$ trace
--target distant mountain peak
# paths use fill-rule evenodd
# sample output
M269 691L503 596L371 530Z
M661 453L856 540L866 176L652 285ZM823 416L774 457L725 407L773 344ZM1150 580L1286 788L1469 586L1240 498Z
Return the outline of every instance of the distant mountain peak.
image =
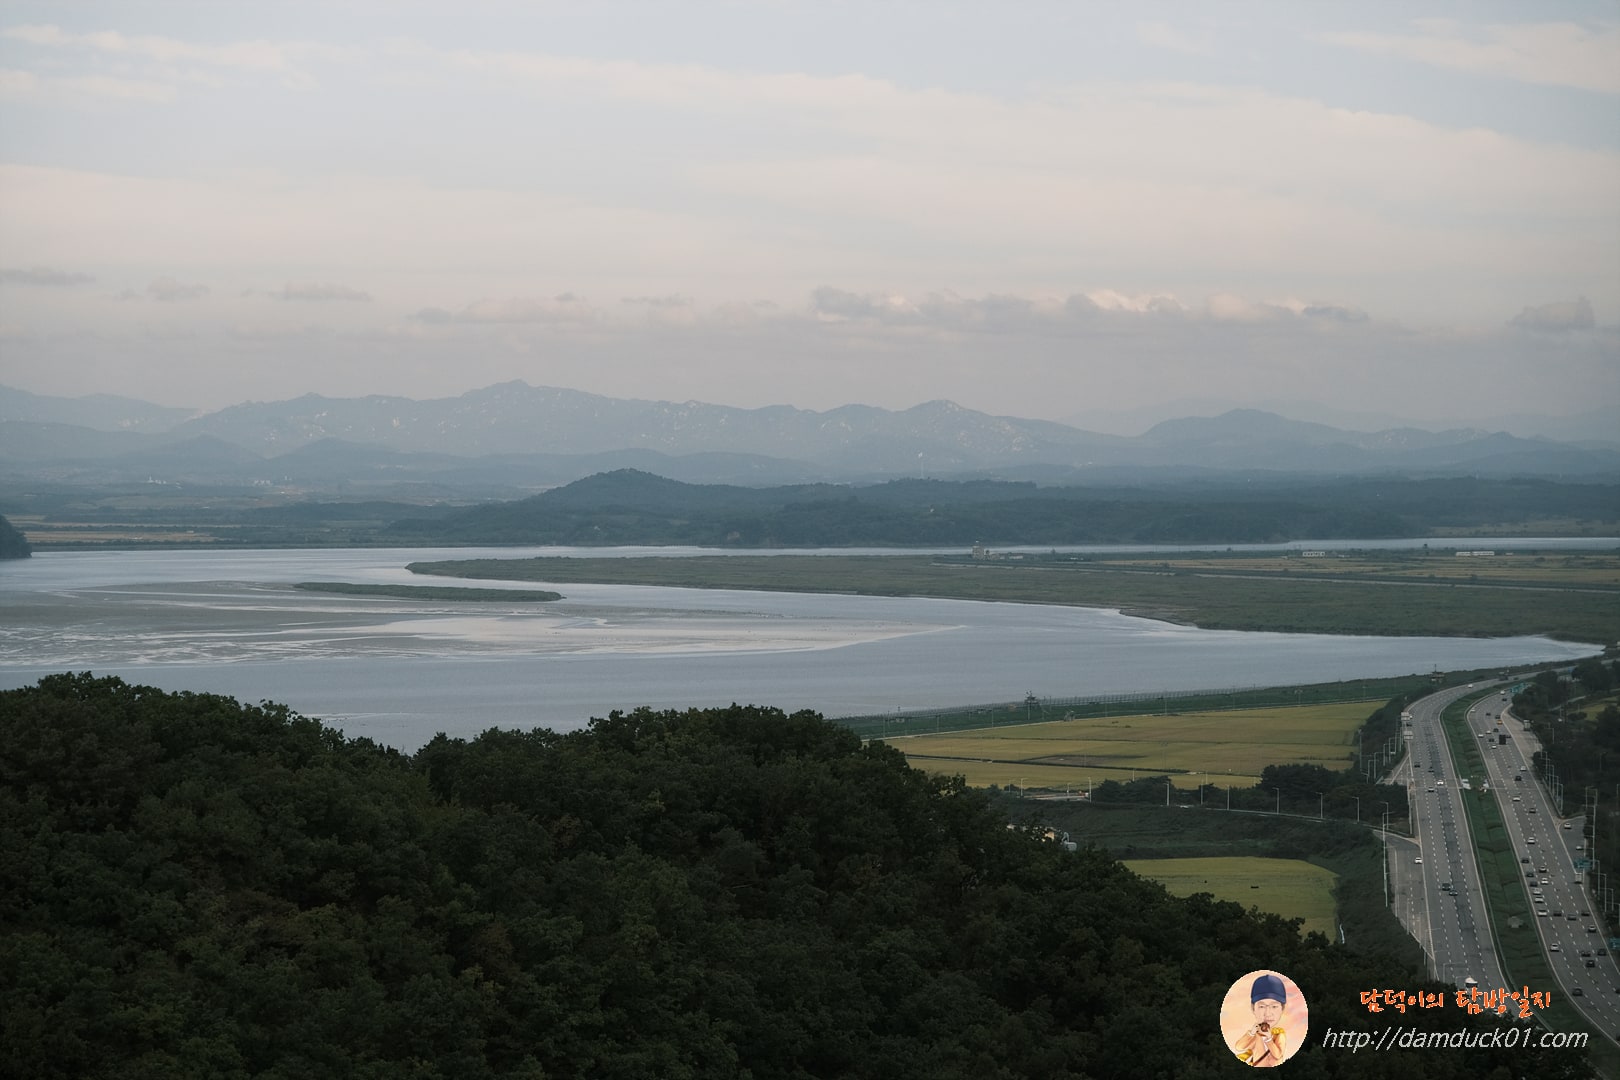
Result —
M1620 445L1531 440L1467 429L1431 433L1407 426L1368 433L1285 417L1253 406L1162 421L1140 436L1103 435L1051 422L974 411L948 399L928 400L901 411L854 403L816 412L780 404L752 410L692 401L620 399L513 379L439 399L420 400L378 395L345 399L306 394L290 401L248 402L180 422L182 410L160 411L132 426L128 418L95 411L108 401L133 411L142 404L108 400L40 398L0 387L0 421L11 421L0 449L17 461L85 460L135 448L136 442L89 438L83 428L173 442L208 435L263 457L280 457L318 443L308 461L324 478L365 461L359 446L418 456L386 467L440 478L464 475L462 461L503 457L500 483L525 492L566 482L567 467L558 463L591 458L598 473L604 465L678 461L682 477L692 478L711 466L695 461L707 455L721 478L750 480L774 471L800 479L858 481L968 475L1039 477L1045 483L1093 482L1108 469L1156 476L1189 469L1316 473L1452 473L1482 469L1498 475L1611 476L1620 474ZM509 459L545 457L540 472L527 475ZM168 419L154 432L151 416Z

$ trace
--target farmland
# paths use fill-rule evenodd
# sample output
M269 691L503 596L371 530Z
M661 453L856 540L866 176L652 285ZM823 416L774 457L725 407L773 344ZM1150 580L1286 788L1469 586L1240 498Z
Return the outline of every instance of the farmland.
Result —
M1215 784L1251 787L1267 764L1310 763L1336 770L1351 764L1355 754L1354 732L1381 702L1363 701L1293 707L1158 715L1147 714L1068 720L891 739L916 768L963 775L970 785L1084 790L1107 779L1128 780L1137 775L1169 774L1175 786L1193 789L1206 779Z

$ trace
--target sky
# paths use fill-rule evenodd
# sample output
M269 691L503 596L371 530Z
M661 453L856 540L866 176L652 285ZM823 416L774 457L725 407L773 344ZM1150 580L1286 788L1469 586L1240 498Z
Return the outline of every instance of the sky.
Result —
M941 398L994 414L1061 420L1197 400L1240 404L1291 400L1441 422L1518 412L1561 416L1620 404L1620 2L1172 3L718 0L675 3L368 0L256 4L0 2L0 383L45 395L112 393L203 409L304 395L445 397L510 379L619 397L824 410L853 402L898 409Z

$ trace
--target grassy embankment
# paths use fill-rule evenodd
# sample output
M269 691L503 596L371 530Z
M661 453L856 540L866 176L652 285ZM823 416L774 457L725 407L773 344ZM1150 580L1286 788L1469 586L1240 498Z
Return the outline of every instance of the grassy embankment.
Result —
M293 587L301 590L345 595L438 601L519 603L549 602L562 599L562 594L548 590L502 589L438 586L421 586L332 582L300 582Z
M1045 558L1020 561L953 561L925 555L865 556L725 556L681 558L565 558L466 560L410 564L413 572L475 578L954 598L1114 608L1130 614L1213 629L1395 636L1546 636L1585 642L1620 641L1620 555L1499 556L1489 560L1393 551L1359 557L1357 561L1208 554L1193 557Z

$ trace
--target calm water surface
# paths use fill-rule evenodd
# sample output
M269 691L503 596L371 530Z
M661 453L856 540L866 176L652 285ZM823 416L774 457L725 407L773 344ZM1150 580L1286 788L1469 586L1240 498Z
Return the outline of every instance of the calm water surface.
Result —
M165 688L227 693L245 701L273 700L389 745L414 750L438 731L467 736L492 727L574 728L615 708L764 704L840 715L1047 696L1237 688L1575 659L1594 649L1545 639L1368 638L1197 630L1095 609L958 601L569 584L556 586L566 599L552 604L454 603L333 596L294 590L300 580L449 584L453 579L416 577L402 569L410 561L547 554L671 554L670 549L452 549L52 552L0 565L0 687L24 686L53 671L91 670ZM503 587L545 588L526 581Z

